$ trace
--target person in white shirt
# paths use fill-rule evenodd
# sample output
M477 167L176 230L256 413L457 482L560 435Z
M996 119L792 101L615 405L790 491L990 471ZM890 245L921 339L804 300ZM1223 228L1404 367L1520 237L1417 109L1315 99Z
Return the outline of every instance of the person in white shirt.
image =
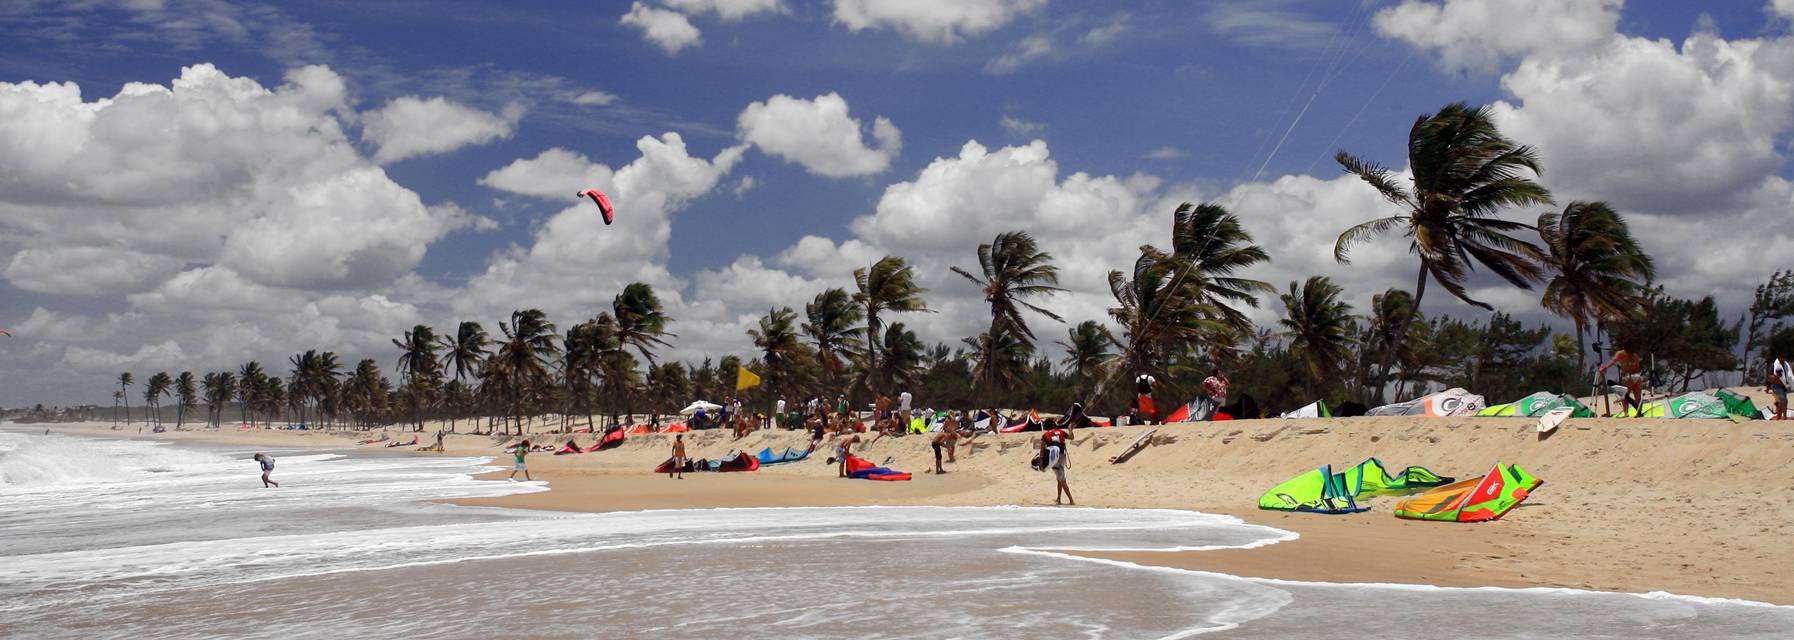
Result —
M911 393L907 391L903 391L900 395L898 401L901 419L900 428L907 428L911 419L911 413L912 397Z
M783 426L786 421L786 401L782 398L777 400L774 414L771 423L773 427Z
M1777 356L1772 359L1768 380L1765 388L1772 396L1774 400L1774 411L1773 420L1787 420L1787 396L1789 388L1794 385L1794 367L1791 367L1785 356Z

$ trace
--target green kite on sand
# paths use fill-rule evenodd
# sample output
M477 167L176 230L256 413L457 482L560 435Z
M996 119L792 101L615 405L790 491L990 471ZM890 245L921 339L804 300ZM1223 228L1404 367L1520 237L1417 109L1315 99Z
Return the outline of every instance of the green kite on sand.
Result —
M1478 417L1540 417L1557 408L1570 408L1572 411L1569 417L1580 418L1594 417L1594 413L1575 398L1566 394L1556 394L1548 392L1538 392L1510 403L1491 406L1478 412Z
M1340 473L1334 473L1330 465L1304 473L1271 489L1261 496L1259 504L1260 509L1337 514L1365 511L1367 507L1359 507L1356 499L1384 495L1402 495L1452 482L1452 478L1440 476L1423 467L1412 466L1392 475L1378 459L1371 458Z

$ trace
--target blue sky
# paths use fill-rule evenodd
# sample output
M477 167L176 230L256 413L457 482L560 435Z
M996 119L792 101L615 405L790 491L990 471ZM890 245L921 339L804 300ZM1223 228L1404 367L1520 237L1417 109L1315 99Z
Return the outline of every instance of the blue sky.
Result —
M71 129L0 125L0 187L0 313L1 403L104 401L108 371L225 367L317 347L392 361L381 345L413 322L498 321L515 305L545 306L565 325L595 314L623 283L644 278L673 298L681 358L746 350L742 329L770 305L798 305L869 257L895 252L919 264L940 314L913 320L926 339L956 342L980 316L973 292L943 274L997 229L1030 228L1075 272L1062 306L1073 319L1102 316L1101 273L1124 266L1133 247L1158 239L1178 200L1218 200L1242 215L1278 261L1260 277L1278 286L1316 272L1340 278L1355 301L1412 280L1398 244L1374 247L1351 268L1330 263L1326 240L1352 221L1387 213L1363 187L1343 178L1329 155L1342 148L1400 169L1407 124L1448 102L1496 103L1508 133L1540 148L1559 199L1609 199L1634 216L1676 296L1716 295L1735 307L1793 248L1787 162L1794 59L1788 0L1703 3L1521 0L1492 9L1472 1L1206 2L647 0L640 2L325 2L267 5L201 0L61 2L0 1L0 112L78 121L129 82L166 86L199 64L216 70L190 77L219 94L174 89L172 104L125 117L124 106ZM575 239L578 185L531 161L554 148L623 183L618 224ZM1718 224L1763 230L1748 248L1770 260L1700 256L1672 238ZM103 190L124 175L171 185L142 205ZM1486 296L1505 310L1543 321L1533 295L1490 286ZM87 105L41 100L46 83L74 83ZM296 104L310 123L242 124ZM272 102L222 88L252 81ZM1436 310L1474 316L1470 307L1437 299ZM683 145L641 149L672 132Z

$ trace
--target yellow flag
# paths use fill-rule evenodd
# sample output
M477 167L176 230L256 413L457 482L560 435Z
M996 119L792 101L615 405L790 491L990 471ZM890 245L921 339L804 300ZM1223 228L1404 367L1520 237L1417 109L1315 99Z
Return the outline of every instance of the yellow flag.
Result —
M738 377L735 389L739 391L751 388L761 384L761 378L744 367L738 367Z

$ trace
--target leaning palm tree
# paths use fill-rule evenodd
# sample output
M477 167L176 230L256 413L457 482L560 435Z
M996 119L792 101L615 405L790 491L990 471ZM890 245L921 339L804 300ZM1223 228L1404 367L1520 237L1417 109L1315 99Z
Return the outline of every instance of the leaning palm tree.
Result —
M1588 322L1622 317L1641 307L1646 284L1655 276L1653 263L1636 242L1622 216L1603 202L1572 202L1561 213L1547 212L1539 216L1538 225L1543 252L1543 265L1548 274L1541 305L1548 311L1571 320L1576 330L1578 370L1586 369L1585 333Z
M1338 299L1342 289L1324 276L1313 276L1299 286L1291 281L1288 292L1280 296L1286 315L1278 322L1284 329L1280 336L1289 340L1291 354L1301 364L1303 371L1303 388L1311 396L1323 391L1328 383L1335 380L1350 356L1350 346L1355 324L1350 305Z
M1115 343L1115 339L1108 329L1094 320L1086 320L1068 329L1068 340L1055 343L1066 350L1067 357L1061 362L1069 371L1075 380L1086 383L1099 377L1114 360L1110 350Z
M1169 358L1173 351L1189 344L1198 344L1205 336L1225 329L1213 310L1195 302L1194 288L1180 282L1179 275L1185 271L1183 262L1151 247L1143 247L1130 277L1117 270L1109 273L1109 287L1117 305L1109 309L1109 315L1121 328L1121 352L1111 373L1122 370L1153 374L1170 381L1167 371ZM1092 392L1092 399L1101 395L1106 384L1099 384Z
M886 334L882 347L885 357L875 372L885 388L914 386L919 378L923 360L926 353L926 347L913 332L909 331L902 323L893 323Z
M675 320L666 315L661 304L651 286L645 283L636 282L628 285L613 300L614 318L618 329L617 338L624 347L636 349L651 366L656 363L653 353L655 347L670 346L665 338L678 336L667 331L667 326Z
M856 351L862 346L857 336L861 331L856 325L865 318L863 310L855 304L851 295L843 289L831 288L818 294L813 301L805 305L807 322L801 325L801 329L816 349L820 367L831 376L840 376L844 369L843 357Z
M403 339L393 339L391 343L402 351L397 365L409 390L409 399L416 429L421 431L423 427L422 411L430 396L439 377L438 372L437 339L431 327L420 324L404 333Z
M1063 321L1059 315L1027 301L1032 298L1065 291L1058 286L1058 272L1051 255L1038 249L1035 239L1024 230L999 234L991 243L980 244L977 250L980 272L977 276L955 265L951 270L979 287L990 308L992 319L987 336L1008 336L1032 347L1034 336L1020 313L1024 308L1056 321Z
M183 371L174 379L174 393L177 400L177 429L181 428L184 424L185 413L190 409L197 408L199 397L195 376L189 371Z
M478 371L483 360L490 352L490 339L480 323L472 321L464 321L459 324L455 337L451 339L444 335L440 344L442 351L440 366L447 371L452 371L456 380L462 380Z
M1537 264L1538 248L1509 234L1533 228L1529 225L1495 217L1505 207L1550 204L1550 192L1526 174L1538 175L1541 170L1536 153L1529 147L1515 144L1499 132L1486 106L1472 107L1458 102L1416 120L1408 137L1408 157L1412 186L1403 186L1389 169L1341 151L1335 158L1344 168L1376 189L1387 201L1404 209L1400 214L1367 221L1344 231L1335 242L1335 259L1346 264L1352 246L1398 229L1409 239L1409 251L1420 260L1414 297L1418 309L1430 279L1463 302L1488 310L1493 307L1470 297L1465 280L1478 264L1513 285L1527 290L1543 276ZM1386 379L1394 352L1386 352L1377 379ZM1406 326L1394 332L1405 336Z
M594 380L599 371L600 357L607 337L600 335L600 325L594 320L570 327L562 340L562 352L561 377L569 402L564 415L587 415L588 427L592 426L591 403L595 390Z
M1202 307L1225 325L1242 333L1251 331L1251 323L1239 306L1257 308L1257 295L1270 293L1275 290L1267 283L1238 276L1245 270L1270 261L1269 255L1259 246L1238 218L1219 205L1184 202L1173 213L1172 256L1180 262L1179 280L1192 285L1191 302Z
M146 382L144 393L146 408L155 423L159 425L161 421L159 412L161 399L169 394L173 384L173 379L165 372L158 372L150 377Z
M128 372L123 372L118 376L117 381L120 387L118 394L115 399L122 399L127 427L131 424L130 408L128 402L128 391L130 387L134 385L134 377L132 373Z
M865 323L865 371L874 373L888 381L888 377L881 374L888 369L879 364L879 353L882 349L881 334L884 328L884 314L890 312L930 311L920 296L928 290L915 283L914 269L900 257L886 256L867 268L856 269L853 273L857 290L852 300L864 310ZM882 385L872 390L882 390Z
M767 390L772 397L777 397L779 393L787 390L800 348L795 311L788 307L770 311L759 320L758 328L747 331L755 346L761 350L761 359L765 366Z

